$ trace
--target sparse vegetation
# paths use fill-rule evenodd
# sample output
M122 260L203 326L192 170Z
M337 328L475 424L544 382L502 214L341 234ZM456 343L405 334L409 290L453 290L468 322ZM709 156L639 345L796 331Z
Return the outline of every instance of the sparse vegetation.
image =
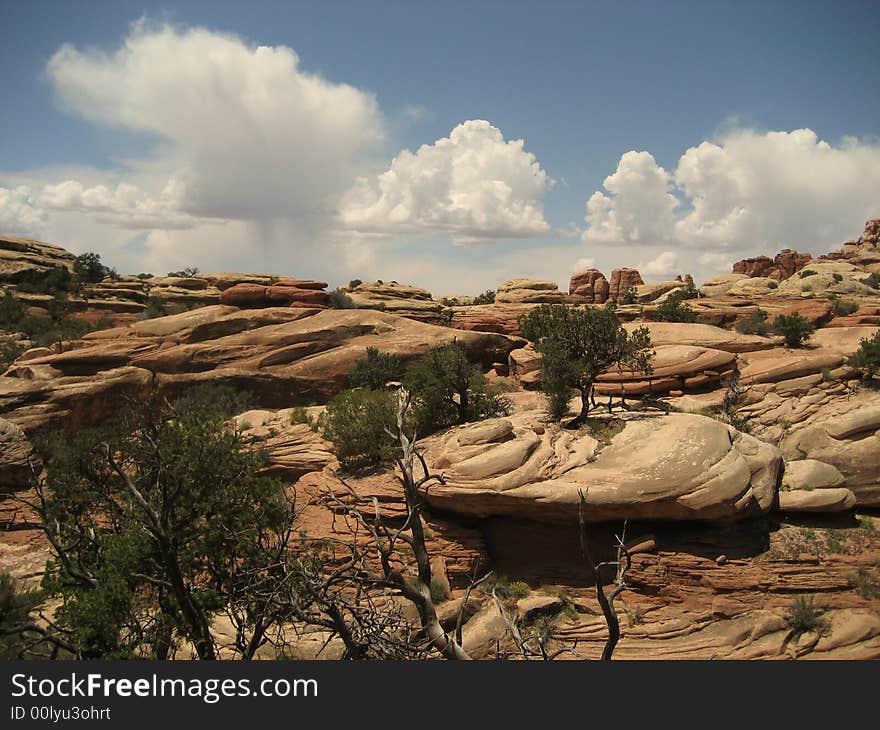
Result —
M73 266L73 271L83 283L98 283L102 281L111 274L111 269L103 264L102 265L100 254L89 252L77 256Z
M878 583L876 575L866 567L861 566L858 571L850 576L850 581L852 586L860 596L868 600L880 598L880 583Z
M639 625L643 623L644 617L643 612L640 606L636 606L633 610L629 611L628 616L628 626L633 627Z
M485 305L494 303L495 299L495 290L488 290L476 296L473 301L473 305Z
M654 318L658 321L688 323L697 321L697 314L684 302L688 297L681 291L674 291L668 295L665 301L658 306L654 313Z
M338 288L329 294L328 304L332 309L351 309L355 308L354 302L348 294L340 288Z
M561 305L542 305L519 319L522 334L534 344L535 348L542 356L541 375L542 388L550 399L552 416L557 417L564 413L572 388L580 392L582 403L579 420L583 421L590 412L594 381L603 371L612 366L648 373L652 370L653 352L647 327L640 327L630 334L623 328L613 308L580 307L572 308Z
M738 333L765 336L769 335L769 324L767 323L768 313L762 309L758 308L750 313L746 318L736 323L735 329Z
M167 277L188 278L194 278L198 276L200 272L199 268L195 267L186 267L181 270L177 271L172 271L167 273Z
M430 583L430 593L432 600L436 603L440 603L448 600L450 593L448 584L444 581L436 577L433 577Z
M348 385L352 388L365 388L375 390L381 390L390 382L400 381L405 371L404 361L397 355L382 352L375 348L369 347L366 351L366 357L356 362L348 377Z
M871 338L861 338L859 349L847 358L847 364L859 371L863 380L867 383L873 383L875 374L880 373L880 332L876 332Z
M0 343L0 375L25 351L25 347L18 342L11 340Z
M804 269L799 272L799 277L803 279L809 276L813 276L817 275L817 272L811 269Z
M775 318L773 322L773 331L784 338L786 346L792 348L797 348L802 347L804 343L815 332L815 326L798 312L787 315L780 315Z
M800 596L794 598L789 606L785 617L789 627L797 633L802 633L821 630L823 626L822 615L822 610L816 605L813 596Z
M854 313L859 309L859 305L854 302L843 300L836 296L832 298L832 311L834 316L841 317L850 315Z
M391 460L396 446L388 433L396 431L395 408L395 398L393 392L381 390L355 389L344 391L331 399L317 423L327 439L333 442L336 454L344 468L350 471L378 466Z
M619 299L619 303L625 305L632 305L638 303L638 296L635 287L629 287Z
M348 285L348 290L354 289L363 284L363 280L355 278L350 281Z
M861 284L862 283L874 289L880 289L880 272L872 272L869 276L861 280Z

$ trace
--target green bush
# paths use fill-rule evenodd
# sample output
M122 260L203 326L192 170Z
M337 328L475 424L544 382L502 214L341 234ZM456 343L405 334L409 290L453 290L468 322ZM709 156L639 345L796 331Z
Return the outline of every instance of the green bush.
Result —
M5 341L0 344L0 375L25 351L25 347L19 343L14 341Z
M751 313L744 319L736 323L735 330L742 334L750 334L764 336L769 335L769 325L767 322L767 312L759 308Z
M813 270L809 269L805 269L799 272L799 277L801 278L805 278L809 276L813 276L817 274L817 272Z
M861 280L861 284L862 283L874 289L880 289L880 273L876 272L872 272L867 278Z
M431 598L434 603L440 603L448 600L450 593L449 587L447 583L439 578L433 577L430 583L430 592Z
M348 285L348 289L353 289L361 285L363 282L362 280L355 278L350 281Z
M495 290L488 290L476 296L473 301L473 305L485 305L494 303L495 299Z
M821 608L817 607L812 596L797 596L792 601L789 606L786 616L786 622L795 632L800 633L820 630L823 624Z
M403 376L405 368L403 360L399 356L389 353L384 353L375 348L369 347L366 351L366 357L356 362L348 377L348 383L350 388L365 388L373 390L381 390L390 382L400 381Z
M686 297L682 292L672 292L663 303L660 304L654 314L654 318L658 321L689 323L697 321L697 315L684 301Z
M334 444L336 454L342 466L349 470L378 466L391 460L395 452L396 444L386 431L396 432L396 396L393 392L362 389L343 391L330 400L325 411L317 422L325 437Z
M629 287L619 299L619 303L625 305L630 305L638 303L638 296L635 287Z
M806 340L812 335L815 330L815 326L808 320L800 314L796 312L789 315L779 315L774 319L772 328L774 332L784 338L786 346L792 348L796 348L801 347Z
M835 272L831 274L833 279L836 283L839 283L843 281L843 276L839 273Z
M99 283L110 274L110 269L106 266L102 264L100 255L93 252L87 252L76 257L73 267L74 273L78 275L82 282L87 283Z
M476 365L469 361L464 350L457 343L432 350L423 360L414 365L404 376L404 384L413 395L414 407L413 412L418 433L423 436L453 425L507 414L506 403L500 395L488 387L486 378Z
M328 304L331 308L338 309L351 309L355 308L354 300L340 288L330 292L329 297Z
M23 640L19 630L23 625L30 623L30 612L35 609L41 598L40 592L21 588L9 573L0 573L0 660L48 658L49 654L36 653L33 646Z
M162 298L154 296L150 296L147 300L145 308L139 315L139 319L150 319L162 317L171 314L166 300Z
M859 309L859 305L857 303L839 299L837 296L832 299L832 311L835 316L847 316L853 314Z
M605 370L613 365L650 374L653 352L647 328L642 327L629 334L622 326L613 307L568 307L564 305L542 305L519 319L520 328L524 336L534 344L536 350L542 355L541 368L541 384L551 403L551 413L556 416L564 412L571 389L580 391L582 404L579 420L585 419L590 410L590 398L596 378Z
M197 267L185 267L184 269L177 271L172 271L167 273L167 277L188 278L193 278L198 276L200 272Z
M875 332L871 338L862 338L860 341L860 348L848 357L847 364L859 370L863 379L867 381L873 380L875 374L880 372L880 332Z

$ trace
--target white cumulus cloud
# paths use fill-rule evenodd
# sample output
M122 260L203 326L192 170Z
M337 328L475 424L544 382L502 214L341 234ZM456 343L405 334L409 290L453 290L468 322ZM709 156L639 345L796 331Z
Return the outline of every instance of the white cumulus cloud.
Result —
M551 229L544 216L541 196L553 183L534 156L525 150L523 140L505 140L500 130L484 120L469 120L455 127L449 136L420 147L415 153L405 150L395 157L388 169L374 180L361 178L342 203L339 219L342 225L357 231L402 232L445 232L451 234L457 243L466 244L487 242L502 238L523 238L547 233Z
M676 251L664 251L651 260L646 263L639 263L638 268L640 272L654 278L672 279L681 272L681 265L679 255Z
M595 244L625 243L663 246L666 251L646 266L658 273L670 262L662 257L676 248L701 248L698 264L716 272L726 269L733 257L774 252L785 246L818 253L837 247L843 241L859 233L866 218L880 216L880 145L846 139L835 146L820 139L812 129L763 133L745 129L732 130L716 142L706 141L684 152L673 174L668 172L647 152L628 152L621 157L617 170L603 182L606 192L596 191L587 203L585 242Z

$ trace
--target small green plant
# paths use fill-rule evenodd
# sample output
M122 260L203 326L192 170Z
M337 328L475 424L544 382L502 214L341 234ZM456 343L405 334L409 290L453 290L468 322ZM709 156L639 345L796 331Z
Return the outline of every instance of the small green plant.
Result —
M448 600L450 593L449 587L447 582L436 577L432 577L430 584L430 592L431 598L434 603L440 603Z
M657 321L688 323L697 322L697 314L683 301L687 298L681 291L671 292L664 302L659 305L654 314Z
M494 592L499 598L516 600L527 596L531 592L528 584L523 581L510 581L505 575L494 575L484 583L483 589L486 593L490 593Z
M305 407L296 407L291 409L289 420L291 425L304 424L311 425L311 420Z
M629 305L636 304L638 300L637 290L633 287L629 287L619 299L619 303L625 305Z
M787 315L780 315L775 318L773 322L773 331L784 338L786 346L792 348L800 348L808 338L812 335L815 330L815 326L807 319L797 312Z
M858 350L848 357L847 364L859 371L864 381L868 382L872 382L876 373L880 371L880 330L870 338L862 338Z
M353 388L366 388L374 390L381 390L390 382L398 381L403 377L405 369L402 358L391 353L385 353L373 347L368 347L364 358L356 362L348 377L348 385Z
M633 627L642 624L644 619L643 612L640 606L636 606L633 610L628 613L628 626Z
M839 273L835 272L831 274L833 279L836 283L839 283L843 281L843 276Z
M476 296L473 301L473 305L484 305L493 304L495 300L495 290L488 290Z
M846 552L846 535L843 530L833 529L828 531L826 538L826 542L827 548L830 553L842 553Z
M859 305L853 302L842 300L835 296L832 300L832 311L835 316L841 317L850 315L854 313L859 309Z
M871 599L880 598L880 585L877 581L876 578L868 568L863 566L858 569L857 573L851 575L849 579L852 586L857 592L862 597L869 600Z
M822 619L822 610L816 605L813 596L798 596L793 599L788 608L785 618L790 628L797 633L802 633L821 630L823 624Z
M817 274L817 272L811 269L804 269L799 273L799 277L803 279L809 276L813 276Z
M861 284L862 283L874 289L880 289L880 273L876 272L872 272L867 278L861 280Z
M355 308L354 302L348 294L340 288L338 288L329 294L328 303L329 306L334 309L351 309Z
M170 313L167 303L164 299L150 295L147 300L145 308L140 314L140 318L145 319L152 319L166 316Z
M350 281L348 285L349 290L354 289L362 284L363 282L362 280L355 278Z
M823 367L821 370L822 379L826 382L830 382L834 380L831 370L827 367Z
M860 516L858 520L859 527L867 533L872 534L876 532L876 527L874 522L872 518L868 516Z
M769 324L767 323L768 313L762 309L758 308L750 313L747 317L736 323L735 330L741 334L750 334L764 336L769 335Z
M388 434L396 428L395 395L388 391L376 391L365 389L355 389L341 392L328 402L325 412L318 419L318 424L325 437L334 444L336 454L343 468L350 471L379 465L390 461L395 451L395 444Z

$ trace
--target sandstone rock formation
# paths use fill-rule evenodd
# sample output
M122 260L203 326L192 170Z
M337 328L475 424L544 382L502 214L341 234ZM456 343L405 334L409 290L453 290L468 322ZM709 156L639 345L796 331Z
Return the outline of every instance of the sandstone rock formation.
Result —
M708 417L680 413L652 416L628 414L596 434L567 431L547 422L542 412L533 411L454 429L426 442L426 457L431 468L445 472L446 484L431 488L425 496L431 506L465 515L514 517L540 521L567 522L577 521L580 490L586 492L588 520L700 520L739 519L765 513L772 507L782 459L777 449Z
M760 256L742 260L734 264L732 273L743 274L750 277L767 277L779 281L789 278L812 260L812 255L808 253L803 253L790 249L783 249L772 260L766 256Z
M7 284L14 284L24 279L31 279L35 276L46 273L52 269L61 267L72 270L75 259L74 255L64 249L54 245L33 240L7 236L0 236L0 283Z
M637 270L628 268L616 269L612 272L609 288L609 300L616 302L631 288L634 288L645 283Z
M571 301L576 303L601 304L607 301L609 293L610 285L602 272L593 268L572 274L570 279L569 290Z
M315 308L327 308L330 295L325 291L327 287L326 282L306 280L283 279L269 286L249 283L239 283L224 289L219 296L219 304L244 308L261 308L285 306Z
M71 345L66 352L33 358L12 367L0 381L0 415L28 430L42 426L79 425L100 421L112 413L122 392L141 391L151 382L170 395L202 382L226 383L251 393L261 407L279 407L325 401L345 386L348 372L369 347L377 347L413 361L431 349L455 341L465 348L468 356L488 369L495 362L505 362L509 351L523 345L524 341L502 335L449 329L382 312L367 310L324 310L288 307L245 310L219 305L94 333Z
M556 283L550 281L526 279L513 279L504 282L498 286L495 297L495 301L502 304L526 304L563 303L563 293L559 291Z

